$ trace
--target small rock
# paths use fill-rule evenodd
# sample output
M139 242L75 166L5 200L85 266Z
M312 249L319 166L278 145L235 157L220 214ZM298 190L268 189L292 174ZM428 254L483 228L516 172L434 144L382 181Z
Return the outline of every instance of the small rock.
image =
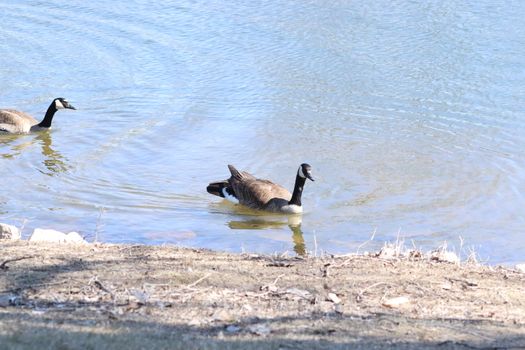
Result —
M515 267L517 270L523 273L525 273L525 263L520 263L522 264L517 264Z
M242 329L238 326L234 325L228 325L225 330L227 331L225 332L232 333L238 332Z
M402 296L398 297L392 298L385 300L382 304L383 306L391 308L397 308L404 304L408 303L410 301L408 297Z
M328 293L328 299L334 303L335 304L339 304L341 303L341 299L334 293Z
M18 240L21 238L21 234L20 230L16 227L8 224L0 223L0 239Z
M42 229L38 228L33 231L33 233L29 239L30 242L40 242L63 243L73 243L88 244L77 232L71 232L67 234L56 230L50 229Z

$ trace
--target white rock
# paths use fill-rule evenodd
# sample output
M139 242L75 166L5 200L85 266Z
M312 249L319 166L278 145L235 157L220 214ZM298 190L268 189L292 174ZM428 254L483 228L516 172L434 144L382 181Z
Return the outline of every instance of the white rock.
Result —
M339 304L341 303L341 299L334 293L328 293L328 299L334 303L335 304Z
M400 297L391 298L386 300L382 303L383 306L391 308L397 308L404 304L408 303L410 301L408 297L404 296L400 296Z
M66 237L67 243L74 243L87 244L87 240L86 242L83 237L78 233L74 231L70 232L66 235Z
M30 242L40 242L63 243L77 243L86 244L87 242L76 232L71 232L67 234L56 230L50 229L42 229L38 228L33 231L33 233L29 239Z
M17 240L21 238L21 234L20 230L16 227L11 225L0 223L0 239L4 239Z
M522 264L517 264L515 267L517 270L523 273L525 273L525 263L520 263Z

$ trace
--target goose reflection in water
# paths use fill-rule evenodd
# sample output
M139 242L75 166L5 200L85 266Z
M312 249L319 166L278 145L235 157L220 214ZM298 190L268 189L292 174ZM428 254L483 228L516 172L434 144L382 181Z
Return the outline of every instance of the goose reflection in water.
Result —
M15 158L24 152L28 151L33 145L38 144L41 146L41 152L43 157L42 162L46 169L37 169L43 174L52 176L66 171L71 167L67 165L67 160L60 152L55 150L52 145L52 134L48 131L42 131L29 136L25 135L18 135L4 134L0 135L0 145L7 145L14 143L22 137L26 139L31 136L31 139L24 142L15 144L9 149L3 151L0 155L4 159Z
M296 216L288 218L287 222L271 220L257 219L253 219L237 221L230 221L228 225L231 229L263 229L280 228L286 225L289 227L292 232L292 239L294 246L294 250L297 255L302 256L306 256L306 248L302 230L301 229L301 221L300 217L294 217Z

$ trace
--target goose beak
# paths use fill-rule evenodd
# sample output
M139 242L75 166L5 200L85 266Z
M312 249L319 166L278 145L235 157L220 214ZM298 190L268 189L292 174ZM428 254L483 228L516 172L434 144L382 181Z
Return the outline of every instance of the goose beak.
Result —
M69 104L66 106L66 108L76 110L76 109L73 105Z
M307 178L312 181L315 181L312 176L310 172L307 172L306 175Z

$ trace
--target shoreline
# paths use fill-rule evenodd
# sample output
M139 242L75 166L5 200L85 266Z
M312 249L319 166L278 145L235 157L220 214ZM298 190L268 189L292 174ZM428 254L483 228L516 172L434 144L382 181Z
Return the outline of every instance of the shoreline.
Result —
M345 348L412 349L499 348L515 348L525 346L525 274L513 269L475 264L460 265L432 260L420 255L398 258L359 255L340 257L290 257L253 254L235 254L179 247L114 244L53 244L22 241L0 241L0 343L11 349L37 349L45 345L52 348L93 348L248 349Z

